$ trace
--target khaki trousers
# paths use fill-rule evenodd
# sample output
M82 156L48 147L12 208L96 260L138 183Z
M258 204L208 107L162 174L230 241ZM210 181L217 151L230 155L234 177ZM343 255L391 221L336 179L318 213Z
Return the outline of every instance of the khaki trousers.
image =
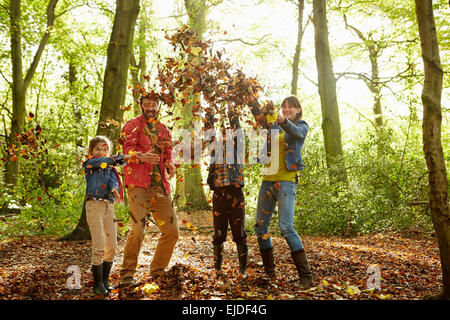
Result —
M97 265L101 264L105 261L112 262L114 257L117 246L117 231L115 223L114 208L114 204L107 201L90 199L86 201L86 216L92 240L92 265Z
M123 262L121 273L121 278L129 277L133 277L136 270L141 245L144 238L144 234L146 223L151 213L161 233L150 267L150 273L163 271L168 265L178 238L178 227L176 215L171 196L165 194L164 190L158 187L151 187L147 189L139 187L135 187L128 191L130 206L130 212L132 223L132 227L125 246Z

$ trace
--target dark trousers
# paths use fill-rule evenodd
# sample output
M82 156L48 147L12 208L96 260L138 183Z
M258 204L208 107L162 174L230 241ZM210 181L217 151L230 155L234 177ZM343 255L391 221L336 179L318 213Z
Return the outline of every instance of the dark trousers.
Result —
M241 188L237 188L233 186L229 186L227 187L219 188L214 191L213 198L213 218L214 230L213 243L218 245L226 241L228 226L230 224L233 240L236 243L246 243L247 236L245 230L245 199Z

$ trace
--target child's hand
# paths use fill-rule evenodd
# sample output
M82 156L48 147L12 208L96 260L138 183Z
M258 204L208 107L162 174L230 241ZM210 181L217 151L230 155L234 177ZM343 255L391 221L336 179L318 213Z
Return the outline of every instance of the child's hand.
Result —
M281 110L280 109L277 115L277 119L276 120L278 124L280 124L284 122L285 120L285 119L282 114Z
M117 203L121 202L120 201L120 195L117 189L113 189L112 192L114 196L115 200L114 202Z

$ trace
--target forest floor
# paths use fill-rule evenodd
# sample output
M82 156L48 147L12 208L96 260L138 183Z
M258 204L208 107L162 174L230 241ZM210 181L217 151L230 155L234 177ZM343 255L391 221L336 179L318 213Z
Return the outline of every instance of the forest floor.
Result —
M196 215L198 220L191 223L199 228L195 233L193 227L187 228L186 222L192 217L179 212L180 237L165 275L156 281L150 277L149 267L159 235L154 228L149 227L140 252L138 267L135 277L136 287L121 288L119 276L126 236L119 240L117 253L110 278L115 289L107 299L115 300L166 299L192 300L207 299L232 300L236 299L281 300L338 300L342 299L361 300L407 300L422 299L425 294L438 294L442 280L438 248L435 239L427 237L406 237L395 234L376 234L345 238L318 236L301 236L313 273L314 287L308 290L302 290L298 288L296 271L291 259L288 246L283 238L273 237L277 278L270 281L264 274L255 235L248 237L249 250L248 275L244 280L237 273L238 264L235 245L230 239L225 243L224 254L223 275L217 278L213 265L210 212L205 212L203 217ZM92 278L90 270L91 241L55 241L57 237L28 237L24 238L4 240L0 242L0 299L63 300L99 299L92 294ZM367 270L370 265L378 265L381 274L380 289L367 289ZM70 265L80 266L81 274L81 289L68 289L67 284L70 273L65 272Z

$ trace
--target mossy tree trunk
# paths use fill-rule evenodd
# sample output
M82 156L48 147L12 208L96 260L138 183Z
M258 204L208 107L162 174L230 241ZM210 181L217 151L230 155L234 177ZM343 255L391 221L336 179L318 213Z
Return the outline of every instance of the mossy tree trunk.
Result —
M441 130L442 118L441 101L443 78L443 72L440 60L439 49L433 12L433 5L432 0L415 0L415 7L421 43L422 55L424 66L424 84L422 92L423 114L423 123L422 127L423 135L423 148L428 169L429 199L432 220L436 232L440 253L442 272L442 281L443 287L441 292L437 295L429 298L440 299L450 299L450 214L448 200L448 185L447 174L441 140Z

